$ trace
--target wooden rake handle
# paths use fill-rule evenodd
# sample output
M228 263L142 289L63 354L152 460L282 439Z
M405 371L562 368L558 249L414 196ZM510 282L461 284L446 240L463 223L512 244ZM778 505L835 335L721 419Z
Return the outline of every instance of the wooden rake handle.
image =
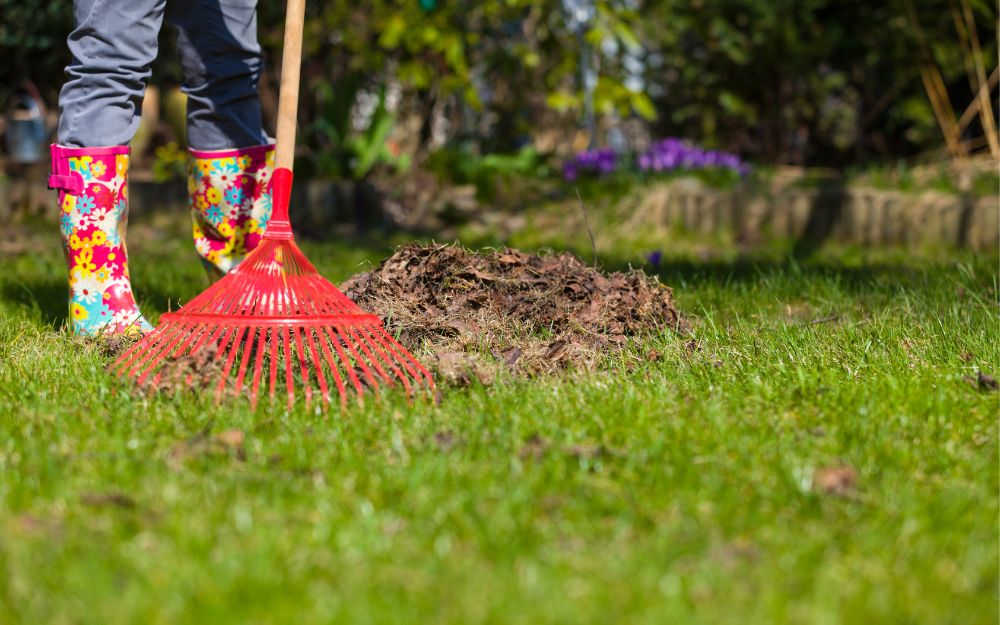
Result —
M293 169L301 62L305 7L305 0L287 0L284 34L278 111L275 164L276 168Z
M281 71L275 157L275 168L271 188L273 208L272 218L265 231L263 239L286 240L293 238L288 212L293 174L297 115L305 9L305 0L287 0Z

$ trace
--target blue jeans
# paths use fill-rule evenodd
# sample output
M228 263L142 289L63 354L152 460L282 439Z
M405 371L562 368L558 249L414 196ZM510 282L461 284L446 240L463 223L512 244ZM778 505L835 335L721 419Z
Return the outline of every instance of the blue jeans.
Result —
M66 69L67 80L61 91L58 143L70 147L90 147L128 144L138 128L142 99L152 63L157 54L157 38L165 17L177 30L177 43L184 80L182 89L188 96L188 142L194 149L211 150L248 147L269 142L262 126L258 84L263 62L257 38L256 0L74 0L75 27L67 41L73 59Z

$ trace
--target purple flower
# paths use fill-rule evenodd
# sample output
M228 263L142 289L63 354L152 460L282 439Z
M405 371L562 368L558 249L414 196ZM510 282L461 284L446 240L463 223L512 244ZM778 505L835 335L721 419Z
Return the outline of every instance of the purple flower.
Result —
M580 152L567 161L563 168L563 176L565 180L572 182L585 175L597 177L609 175L615 172L619 165L619 158L617 153L607 148Z
M627 156L606 148L584 151L576 154L563 164L563 178L570 183L584 177L598 178L610 175L624 168L633 167L644 173L668 173L678 170L689 170L720 169L733 171L742 177L749 173L750 169L737 155L717 150L708 150L674 137L668 137L652 143L648 149L638 154Z
M647 262L655 268L658 269L662 261L662 251L657 250L650 252L647 256Z
M639 170L647 172L668 172L680 168L691 170L714 168L729 169L738 173L742 176L749 172L749 167L740 160L738 156L721 151L707 150L695 145L687 143L677 138L670 137L655 142L644 152L638 155L636 160Z

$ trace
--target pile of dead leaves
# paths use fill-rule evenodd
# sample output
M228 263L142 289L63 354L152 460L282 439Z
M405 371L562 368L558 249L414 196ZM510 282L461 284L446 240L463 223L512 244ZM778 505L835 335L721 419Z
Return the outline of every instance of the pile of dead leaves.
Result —
M603 356L622 349L631 338L668 329L686 333L687 325L675 307L671 289L640 271L604 274L567 253L534 256L512 249L474 253L453 245L409 245L398 250L373 271L356 275L340 287L359 306L382 317L388 327L409 349L433 352L438 376L457 384L476 379L489 384L497 371L494 364L525 376L567 367L595 368Z

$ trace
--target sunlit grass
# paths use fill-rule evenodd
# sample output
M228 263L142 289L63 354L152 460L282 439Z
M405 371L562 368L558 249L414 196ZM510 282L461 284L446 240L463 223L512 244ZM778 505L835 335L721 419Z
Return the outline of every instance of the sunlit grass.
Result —
M56 239L40 242L38 255L0 258L0 622L7 623L702 623L990 623L998 618L998 394L977 390L965 377L1000 372L996 258L829 250L809 259L792 260L781 251L697 253L692 245L665 245L659 272L694 322L696 344L665 335L648 339L660 356L646 367L444 390L439 406L390 396L341 416L267 406L255 415L240 401L217 407L206 397L135 397L105 373L102 355L61 332L65 291L61 254ZM206 284L187 242L168 224L131 241L136 290L151 317L193 296ZM387 253L391 242L305 242L311 260L337 281ZM857 481L838 494L818 492L812 483L816 470L853 468ZM644 248L620 248L599 258L608 268L642 262ZM554 237L528 232L519 244L552 245ZM242 442L217 435L232 430L244 432Z

